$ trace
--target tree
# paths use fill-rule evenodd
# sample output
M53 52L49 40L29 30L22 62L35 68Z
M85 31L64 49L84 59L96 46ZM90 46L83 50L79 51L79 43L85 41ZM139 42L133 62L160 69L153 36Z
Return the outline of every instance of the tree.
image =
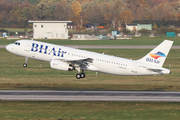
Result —
M32 19L31 12L32 6L28 3L23 3L18 6L13 7L13 8L9 13L10 18L9 20L13 23L17 25L19 27L27 27L28 23L27 21L30 19Z
M96 5L88 6L86 10L85 11L86 16L88 21L91 23L96 24L94 25L98 26L102 23L105 22L104 19L104 17L101 6L102 5L98 4Z
M145 17L144 16L142 17L143 14L147 14L146 13L148 6L148 5L145 0L126 0L126 1L128 4L128 8L132 13L135 20L141 20Z
M81 4L77 1L74 1L71 7L72 7L72 11L74 14L74 16L79 17L82 10L81 8Z
M121 13L123 9L122 5L123 7L123 5L121 0L114 0L112 4L106 3L108 4L104 5L103 11L104 11L105 20L113 27L111 28L117 28L117 24L118 26L117 22L118 24L120 19L120 14L118 13Z
M39 14L40 19L49 19L49 17L53 16L53 14L55 7L56 0L41 0L37 5L37 7L41 12L40 16Z
M37 5L35 4L39 3L40 0L29 0L30 4L32 4Z
M68 20L70 16L69 16L71 12L71 7L69 3L68 4L66 0L62 0L60 1L56 4L55 13L54 11L54 16L56 20L61 20L65 21Z
M7 0L0 0L0 24L6 22L10 21L9 20L9 12L13 9L13 5Z
M165 2L163 3L158 4L160 5L154 6L152 9L153 14L154 12L154 20L166 21L173 20L177 20L177 12L170 2Z
M121 19L125 25L126 24L131 23L134 18L133 19L131 11L127 10L129 11L124 11L120 13Z
M77 1L74 1L71 6L72 12L70 16L70 20L72 20L72 22L76 24L78 28L82 29L80 28L82 28L84 23L86 22L86 18L84 12L82 12L81 4Z
M158 27L156 23L154 23L153 28L155 31Z

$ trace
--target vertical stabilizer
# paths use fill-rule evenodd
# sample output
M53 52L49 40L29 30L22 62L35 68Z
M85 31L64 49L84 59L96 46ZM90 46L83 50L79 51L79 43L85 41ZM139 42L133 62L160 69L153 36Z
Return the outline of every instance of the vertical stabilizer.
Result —
M162 67L170 50L172 46L173 42L174 41L167 40L165 40L155 48L145 56L139 60L138 61L153 65L155 66Z

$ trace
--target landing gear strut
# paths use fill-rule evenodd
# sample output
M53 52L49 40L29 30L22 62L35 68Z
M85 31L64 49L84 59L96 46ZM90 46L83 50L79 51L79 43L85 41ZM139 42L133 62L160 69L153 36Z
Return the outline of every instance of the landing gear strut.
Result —
M28 57L26 57L25 62L23 65L23 67L27 67Z
M82 70L81 74L80 72L80 68L76 68L76 69L78 72L78 74L76 74L76 78L78 79L83 78L85 78L84 70Z

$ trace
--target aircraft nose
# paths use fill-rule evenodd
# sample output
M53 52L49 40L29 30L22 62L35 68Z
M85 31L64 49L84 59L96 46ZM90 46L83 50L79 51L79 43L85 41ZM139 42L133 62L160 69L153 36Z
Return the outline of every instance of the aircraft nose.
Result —
M7 51L11 51L12 50L12 46L11 45L7 45L6 48Z

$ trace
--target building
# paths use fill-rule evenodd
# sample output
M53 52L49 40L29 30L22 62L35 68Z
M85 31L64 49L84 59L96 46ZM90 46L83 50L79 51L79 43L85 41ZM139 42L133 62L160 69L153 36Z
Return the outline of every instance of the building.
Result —
M131 31L136 31L137 29L137 24L126 24L126 29L130 30Z
M143 29L150 30L151 32L152 28L152 24L138 24L137 26L137 30L142 30Z
M32 24L33 24L33 38L36 39L68 39L68 34L67 23L71 23L71 21L39 21L29 20L31 21L27 21Z
M130 30L131 31L136 31L144 29L148 30L152 30L152 24L126 24L126 28Z
M76 28L77 27L73 24L75 23L68 23L67 26L68 30L75 30Z

